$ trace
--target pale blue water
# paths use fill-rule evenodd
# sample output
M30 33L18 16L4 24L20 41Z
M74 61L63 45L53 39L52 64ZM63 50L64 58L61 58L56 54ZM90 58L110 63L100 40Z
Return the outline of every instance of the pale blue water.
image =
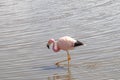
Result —
M118 0L61 0L1 0L0 3L0 80L120 80L120 24L120 1ZM47 50L46 44L48 39L53 38L57 39L62 36L66 36L67 35L77 39L86 44L87 45L79 47L72 51L70 51L72 59L68 70L67 62L62 64L61 67L55 67L55 62L66 59L66 52L62 51L55 53L51 50Z

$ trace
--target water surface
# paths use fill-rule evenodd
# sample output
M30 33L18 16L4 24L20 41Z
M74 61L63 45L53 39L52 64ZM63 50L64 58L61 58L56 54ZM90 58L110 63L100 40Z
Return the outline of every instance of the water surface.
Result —
M1 0L0 3L0 79L3 80L120 80L120 23L120 0ZM58 39L59 37L67 35L79 40L87 45L79 47L72 51L70 51L72 59L69 68L66 63L62 63L60 67L54 66L55 62L66 59L66 52L62 51L55 53L53 51L46 48L46 44L48 39L53 38Z

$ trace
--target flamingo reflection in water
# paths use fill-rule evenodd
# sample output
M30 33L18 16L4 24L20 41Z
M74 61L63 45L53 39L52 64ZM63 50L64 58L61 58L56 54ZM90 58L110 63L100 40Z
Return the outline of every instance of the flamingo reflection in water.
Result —
M59 73L53 74L53 76L52 77L48 77L48 80L73 80L70 68L69 64L66 65L68 65L67 70L68 71L64 74L57 74Z

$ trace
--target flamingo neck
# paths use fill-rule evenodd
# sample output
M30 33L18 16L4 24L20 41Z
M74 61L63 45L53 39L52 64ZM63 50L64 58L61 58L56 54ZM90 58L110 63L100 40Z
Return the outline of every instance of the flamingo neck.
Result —
M53 47L52 48L54 52L57 52L61 49L59 49L56 41L54 39L53 43Z

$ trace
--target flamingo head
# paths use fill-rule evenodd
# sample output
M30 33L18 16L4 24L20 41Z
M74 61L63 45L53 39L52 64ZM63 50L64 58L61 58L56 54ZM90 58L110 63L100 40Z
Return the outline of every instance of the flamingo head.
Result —
M47 46L49 50L51 48L49 47L55 40L54 39L49 39L51 40L48 40Z

